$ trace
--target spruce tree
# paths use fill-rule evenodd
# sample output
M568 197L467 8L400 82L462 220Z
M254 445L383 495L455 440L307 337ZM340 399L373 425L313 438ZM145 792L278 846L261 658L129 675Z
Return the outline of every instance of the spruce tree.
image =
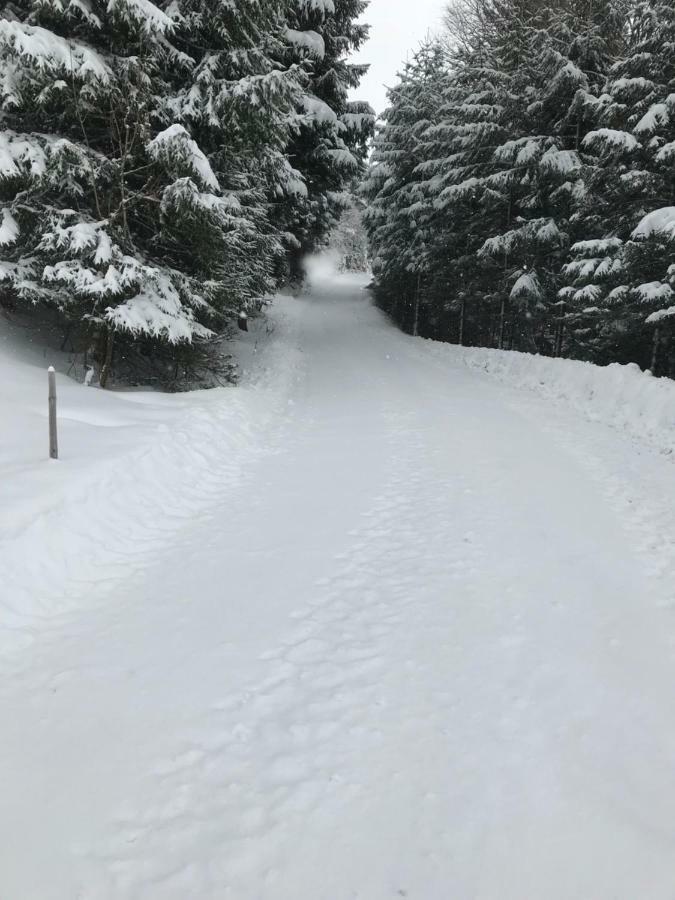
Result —
M56 312L76 344L94 356L104 385L116 359L117 370L149 367L165 382L174 383L186 363L245 308L262 303L287 248L284 233L273 222L272 211L279 202L295 202L307 193L303 178L288 162L287 148L295 129L306 77L300 67L280 63L286 44L286 6L279 0L177 0L155 4L147 0L42 0L38 3L15 0L0 19L0 63L3 127L0 138L0 283L1 300L29 313L38 305Z
M579 218L586 237L572 248L575 258L564 270L570 284L564 293L576 309L587 351L593 358L635 360L646 366L658 363L656 350L668 332L664 327L664 312L671 304L670 242L660 229L650 225L664 218L658 211L675 203L675 93L675 11L670 3L650 0L636 4L629 14L630 34L624 56L613 65L603 92L593 100L596 128L588 133L582 143L586 152L588 193ZM641 220L653 213L649 228L640 229ZM658 330L651 327L658 320Z
M367 0L291 0L288 13L286 61L302 65L307 73L306 91L298 111L298 127L286 150L294 166L301 174L308 193L300 202L281 204L276 218L293 237L293 247L289 255L290 272L294 280L302 276L302 258L322 245L349 202L348 190L355 179L361 175L375 119L373 109L366 103L349 100L349 92L358 86L368 67L348 62L348 55L362 46L368 36L368 26L357 21L368 5Z

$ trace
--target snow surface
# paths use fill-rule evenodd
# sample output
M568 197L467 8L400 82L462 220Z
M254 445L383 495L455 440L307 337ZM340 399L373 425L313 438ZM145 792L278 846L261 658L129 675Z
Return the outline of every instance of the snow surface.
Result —
M673 716L675 577L675 384L636 371L437 344L401 335L370 305L361 279L316 277L310 296L279 298L268 323L240 337L241 387L174 397L141 392L107 393L58 376L61 460L47 461L46 366L66 362L35 349L29 361L14 332L0 319L0 376L12 389L0 394L0 582L3 586L0 671L0 896L20 900L315 900L591 898L621 900L673 898L675 727Z

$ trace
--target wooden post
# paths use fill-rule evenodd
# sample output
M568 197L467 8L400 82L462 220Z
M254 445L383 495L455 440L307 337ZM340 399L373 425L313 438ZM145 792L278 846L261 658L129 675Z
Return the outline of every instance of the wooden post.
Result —
M48 381L49 387L48 394L49 416L49 454L51 459L58 459L57 420L57 407L56 384L55 369L51 365L48 370Z

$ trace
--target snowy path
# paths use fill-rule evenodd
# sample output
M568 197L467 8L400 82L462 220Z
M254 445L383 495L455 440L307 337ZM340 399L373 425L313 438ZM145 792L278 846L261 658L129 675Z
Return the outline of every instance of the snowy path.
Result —
M673 462L600 425L428 353L425 344L397 333L370 306L355 281L323 285L311 299L284 301L283 316L303 352L282 413L267 417L257 433L266 445L194 515L134 548L144 564L109 565L100 587L79 585L83 600L20 654L7 657L0 686L0 897L15 900L311 900L591 898L595 900L675 897L675 543Z

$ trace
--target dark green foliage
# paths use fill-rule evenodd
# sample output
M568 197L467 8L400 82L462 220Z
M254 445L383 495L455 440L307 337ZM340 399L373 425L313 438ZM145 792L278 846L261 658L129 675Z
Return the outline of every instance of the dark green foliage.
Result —
M673 277L671 232L635 233L644 214L675 204L675 71L674 12L671 3L653 0L628 6L623 0L461 0L447 14L453 32L443 45L424 47L402 74L376 140L371 170L363 188L372 205L367 217L378 301L402 326L436 338L557 355L572 354L604 362L614 357L650 365L653 325L659 321L663 343Z

